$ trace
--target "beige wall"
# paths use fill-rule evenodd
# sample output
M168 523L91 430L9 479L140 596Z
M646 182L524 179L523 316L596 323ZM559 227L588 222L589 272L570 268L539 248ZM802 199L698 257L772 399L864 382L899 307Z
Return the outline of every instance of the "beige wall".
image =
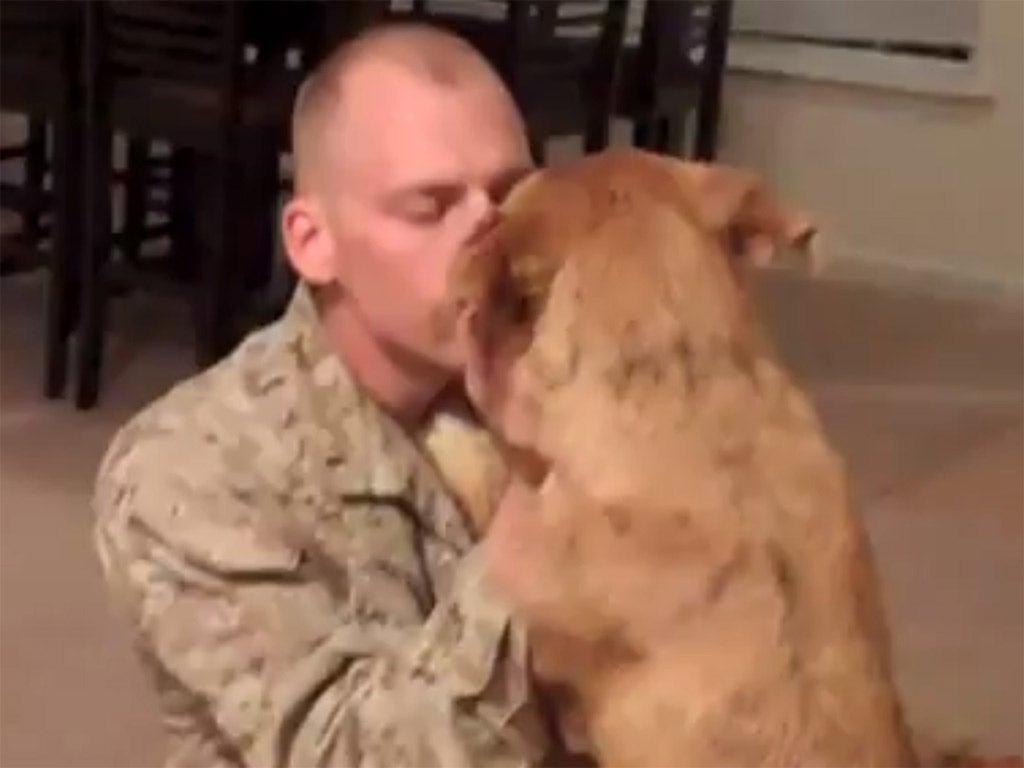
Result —
M1016 0L984 0L981 4L980 56L991 87L991 98L973 99L914 95L876 88L812 82L760 74L730 73L725 86L722 132L722 160L762 169L781 190L815 210L823 227L823 255L839 268L865 266L877 273L919 274L923 279L945 275L990 287L1021 290L1024 241L1024 4Z

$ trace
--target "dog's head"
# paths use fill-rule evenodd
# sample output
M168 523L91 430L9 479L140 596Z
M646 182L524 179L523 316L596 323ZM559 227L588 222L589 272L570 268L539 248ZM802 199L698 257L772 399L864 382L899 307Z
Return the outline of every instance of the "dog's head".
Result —
M460 255L450 274L451 318L466 349L467 385L472 398L497 430L514 441L530 443L529 434L538 417L540 390L555 388L571 378L580 366L607 367L672 350L694 353L743 338L750 324L745 276L750 265L769 265L787 246L807 250L814 231L808 217L779 203L755 174L723 166L692 163L636 150L612 150L534 172L515 187L503 205L500 223L474 246Z

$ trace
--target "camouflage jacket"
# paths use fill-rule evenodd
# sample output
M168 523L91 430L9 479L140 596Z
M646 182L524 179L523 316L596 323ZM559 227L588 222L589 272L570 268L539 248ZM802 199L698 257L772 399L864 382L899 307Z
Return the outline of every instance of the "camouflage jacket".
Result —
M468 524L431 465L406 434L356 388L339 359L327 350L309 291L301 286L283 318L249 337L227 360L177 387L128 423L115 437L101 465L95 496L96 539L107 582L134 627L136 647L158 690L174 765L335 766L522 766L542 763L549 742L525 676L525 638L479 577L479 561Z

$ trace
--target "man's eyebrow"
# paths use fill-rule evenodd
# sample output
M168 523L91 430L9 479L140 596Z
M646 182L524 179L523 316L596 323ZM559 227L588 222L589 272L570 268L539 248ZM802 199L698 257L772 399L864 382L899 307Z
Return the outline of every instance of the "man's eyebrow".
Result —
M389 200L395 201L422 195L452 195L459 194L465 186L464 181L456 178L437 178L435 179L425 179L409 182L388 191L385 196Z
M447 197L455 197L462 193L468 185L464 178L454 177L446 177L424 178L404 183L388 191L385 196L387 200L394 202L421 195ZM534 170L532 166L525 164L507 170L488 180L487 187L489 193L499 202L515 183Z

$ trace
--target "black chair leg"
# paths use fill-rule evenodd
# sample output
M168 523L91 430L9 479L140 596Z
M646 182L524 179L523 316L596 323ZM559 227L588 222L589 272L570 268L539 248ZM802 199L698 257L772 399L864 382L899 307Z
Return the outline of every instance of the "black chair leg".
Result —
M199 178L196 191L197 195L211 194L215 198L197 208L204 213L199 224L202 255L196 302L196 336L195 343L196 363L199 368L205 368L216 362L226 352L230 342L230 322L233 315L228 270L229 261L236 254L233 246L236 221L232 215L235 208L233 165L230 157L221 156L208 163L200 163L201 167L213 172L212 183L205 183L207 179Z
M121 242L123 256L127 262L134 264L139 261L141 244L146 225L147 203L149 150L148 141L130 138L128 145L125 179L123 228Z
M528 138L530 152L534 162L538 166L543 166L546 161L546 149L547 137L531 131Z
M87 131L84 236L85 249L81 279L81 314L78 344L78 384L76 394L76 406L80 409L90 409L98 401L103 354L106 302L104 272L111 248L111 215L110 192L111 168L111 135L105 124L98 125L90 118L91 127Z
M732 7L732 0L720 0L715 5L712 14L712 23L708 33L705 69L702 79L697 111L697 120L695 144L695 155L699 160L711 161L716 159L720 118L723 72L726 60Z
M675 133L671 120L664 116L660 115L650 121L646 148L656 152L662 153L670 151L671 140Z
M44 199L45 180L47 169L47 122L33 118L29 120L24 165L24 187L30 194L33 204L23 215L23 230L27 242L34 246L38 246L43 234L41 219L41 213L45 206L41 204Z
M664 118L661 125L658 150L663 153L675 155L687 155L685 143L686 137L685 115L682 114Z
M265 137L257 132L245 156L252 159L244 165L245 183L239 207L241 225L237 242L240 258L244 260L244 285L248 291L260 291L269 284L273 270L275 229L273 213L276 209L279 159L273 137Z
M44 394L51 399L62 396L66 387L68 368L69 338L77 322L78 310L80 236L81 216L77 203L81 197L78 188L81 182L80 151L80 125L65 114L54 122L52 171L54 207L52 243L48 285L44 379Z
M654 114L634 122L633 137L635 147L653 151L663 151L666 144L666 120L658 114Z
M650 148L653 130L653 119L636 119L633 124L632 135L632 143L634 147L642 149Z
M585 153L589 153L601 151L607 147L609 142L609 116L612 110L608 109L606 112L590 117L584 131L583 148Z
M583 149L585 153L599 152L609 146L610 124L615 112L620 76L620 61L629 8L628 0L608 0L605 18L597 42L596 59L591 71L591 79L588 86L587 115L584 131ZM557 18L558 10L554 4L549 4L551 13Z
M170 255L172 274L181 281L189 281L195 278L197 259L196 225L195 216L190 215L192 189L196 188L194 154L191 150L174 148L171 157L170 195L168 215L171 231L171 250Z

